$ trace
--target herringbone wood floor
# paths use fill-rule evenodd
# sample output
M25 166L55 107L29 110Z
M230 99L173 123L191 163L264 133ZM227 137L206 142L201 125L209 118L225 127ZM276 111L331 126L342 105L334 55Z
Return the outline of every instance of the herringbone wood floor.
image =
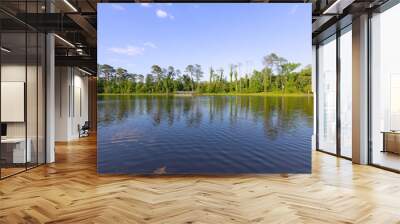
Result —
M400 175L368 166L353 165L348 161L318 152L313 152L313 175L271 175L249 176L209 177L204 176L164 177L100 176L96 174L96 151L95 138L91 137L80 141L57 145L57 163L40 167L10 178L0 181L0 223L173 223L297 223L400 223Z

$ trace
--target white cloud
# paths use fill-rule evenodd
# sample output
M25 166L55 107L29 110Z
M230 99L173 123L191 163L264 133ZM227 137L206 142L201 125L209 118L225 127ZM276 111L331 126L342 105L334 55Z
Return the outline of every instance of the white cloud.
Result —
M160 9L159 8L156 12L157 17L161 18L165 18L174 19L174 16L170 14L169 14L165 11Z
M151 42L146 42L143 44L145 47L156 48L158 47L153 43Z
M160 9L159 8L156 12L156 15L160 18L165 18L169 15L168 14L167 12Z
M111 7L116 10L121 11L125 10L125 9L122 5L118 4L111 4Z
M152 6L148 3L141 3L139 4L143 7L150 7Z
M128 56L135 56L140 55L144 53L144 48L142 47L137 47L129 45L130 46L128 46L124 48L115 47L109 48L110 51L114 53L120 54Z

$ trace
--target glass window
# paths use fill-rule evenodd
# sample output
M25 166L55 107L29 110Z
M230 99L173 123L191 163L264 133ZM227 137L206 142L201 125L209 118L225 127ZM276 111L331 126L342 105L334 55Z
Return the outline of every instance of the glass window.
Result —
M318 49L318 112L318 148L321 150L332 153L336 153L336 40L336 36L333 36L320 45Z
M341 133L340 131L341 136L340 140L341 144L340 151L341 149L341 155L350 158L352 157L352 37L351 26L342 31L340 38L340 109Z
M380 14L374 15L371 20L372 46L371 103L371 110L372 163L389 168L400 170L400 103L399 99L400 93L400 70L398 53L400 52L400 32L398 32L398 21L400 21L400 5L397 5Z

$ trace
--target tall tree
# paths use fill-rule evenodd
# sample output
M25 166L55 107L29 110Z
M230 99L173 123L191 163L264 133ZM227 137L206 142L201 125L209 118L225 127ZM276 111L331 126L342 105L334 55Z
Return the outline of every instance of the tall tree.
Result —
M288 62L287 61L285 58L281 57L274 53L272 53L263 57L263 63L266 67L271 69L272 73L275 71L278 76L280 76L279 80L281 81L280 89L281 88L282 88L284 84L283 85L282 69L282 65ZM267 73L265 73L265 79L269 78L267 75ZM264 90L266 91L267 86L264 86ZM270 78L268 84L270 84L270 80L271 80Z
M223 72L224 74L224 70L225 69L221 68L216 71L219 73L218 80L218 86L217 91L219 91L219 92L223 90L223 83L224 77Z
M231 63L229 67L230 69L229 73L230 79L229 89L232 93L233 91L233 84L232 86L233 80L233 75L234 65L232 64Z
M154 76L151 74L147 74L145 84L146 90L151 93L155 92L154 91L153 83L154 81Z
M234 74L235 78L235 91L238 92L238 71L237 70L238 66L236 64L234 68L235 68Z
M168 66L167 70L166 71L166 76L164 78L164 87L166 90L167 95L171 89L171 88L173 85L173 79L175 78L176 74L175 68L172 66Z
M283 92L285 92L285 89L287 81L288 76L301 65L298 63L290 63L290 62L281 65L282 70L281 87Z
M162 91L163 72L163 70L160 66L156 65L153 65L151 68L151 73L156 80L156 90L158 91Z
M106 80L110 80L112 77L115 71L115 69L111 66L107 64L102 65L100 66L101 70L101 73L105 75L104 76Z
M267 69L271 70L272 73L274 69L275 69L279 59L279 57L277 54L273 53L270 54L263 57L263 64ZM271 77L269 77L267 72L265 72L263 73L264 77L264 92L268 92L268 88L271 84Z
M241 70L242 64L240 61L237 65L238 69L239 81L239 92L242 92L242 85Z
M209 92L213 92L214 75L214 71L212 67L210 67L209 72L209 85L208 90Z
M199 93L199 86L200 88L199 84L200 80L203 76L203 72L200 65L199 64L195 64L194 69L194 73L196 80L197 90Z
M192 65L188 65L185 70L185 71L189 76L191 80L191 91L195 90L194 89L193 77L195 72L195 67Z
M224 71L222 68L215 71L211 66L209 72L210 74L208 83L200 81L203 74L201 67L197 64L187 66L183 76L180 75L180 71L172 66L164 68L154 64L151 68L151 73L147 75L145 81L143 75L130 73L124 68L119 68L115 69L109 65L98 65L99 72L98 89L99 93L169 93L173 91L194 91L195 89L199 92L205 91L210 93L221 92L247 92L252 93L265 91L264 92L279 90L283 93L288 92L298 92L311 93L311 67L307 66L297 72L296 71L300 66L300 64L286 61L288 60L275 54L271 54L264 57L263 62L265 67L260 71L250 69L246 71L245 75L241 77L240 63L237 65L229 65L229 76L224 78Z
M122 80L126 78L128 73L127 70L119 67L120 68L117 68L115 72L116 76L117 79Z

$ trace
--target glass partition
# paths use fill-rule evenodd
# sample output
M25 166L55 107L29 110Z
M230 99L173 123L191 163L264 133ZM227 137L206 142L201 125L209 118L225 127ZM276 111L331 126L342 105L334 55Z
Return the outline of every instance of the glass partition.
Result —
M400 102L399 98L400 92L400 69L399 65L400 39L400 32L398 32L398 21L400 21L400 5L397 5L384 12L373 16L371 20L372 58L371 89L371 138L372 142L371 155L371 161L373 164L397 170L400 170Z
M332 153L336 153L336 36L333 36L319 45L318 52L318 89L320 90L318 93L318 147L321 150Z
M45 147L45 107L46 92L45 89L46 86L45 81L46 81L45 76L45 69L46 61L45 63L46 58L45 45L46 43L45 34L41 33L38 33L38 61L37 68L38 72L37 77L37 104L38 102L37 109L37 127L38 131L37 136L37 161L39 165L45 163L46 154Z
M26 120L25 100L26 90L26 76L27 72L26 59L27 54L26 49L26 32L4 33L1 34L1 45L2 49L1 64L1 124L2 128L1 145L1 175L4 177L26 170L26 162L30 162L30 151L26 151L26 135L27 131Z
M37 33L33 32L28 32L27 35L27 89L26 100L27 108L26 106L27 114L27 151L31 153L29 153L30 158L27 164L28 169L29 168L37 165L38 153L37 155L38 143L37 139L38 125L38 106L38 90L37 86L38 74L38 65L37 67L38 59L38 51L37 47L38 43L38 37Z
M45 162L45 60L46 56L45 49L46 40L44 34L22 22L17 20L11 16L0 12L0 45L1 49L0 66L0 87L1 91L0 104L1 137L0 152L0 178L4 178L11 175L21 172ZM19 13L27 12L32 13L43 12L43 1L25 2L20 1L18 4L1 2L0 7L6 6L9 9L14 9ZM3 23L6 19L7 23ZM13 26L9 26L10 22Z

